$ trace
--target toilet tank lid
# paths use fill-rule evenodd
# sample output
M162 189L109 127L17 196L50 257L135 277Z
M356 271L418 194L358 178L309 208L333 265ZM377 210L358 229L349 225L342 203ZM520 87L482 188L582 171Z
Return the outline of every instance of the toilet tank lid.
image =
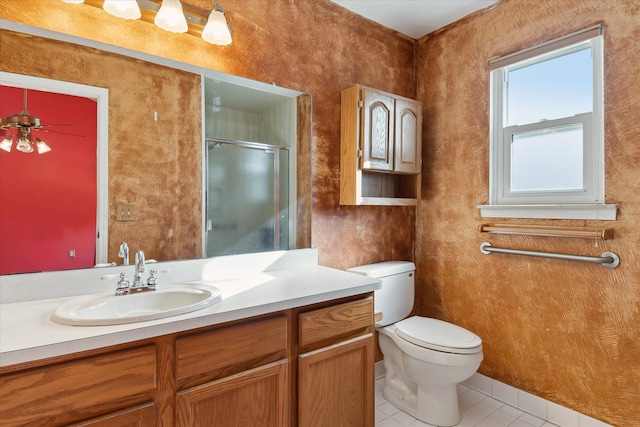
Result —
M415 271L415 265L413 262L403 261L387 261L383 262L359 266L348 269L347 271L353 272L376 278L380 278L392 275Z

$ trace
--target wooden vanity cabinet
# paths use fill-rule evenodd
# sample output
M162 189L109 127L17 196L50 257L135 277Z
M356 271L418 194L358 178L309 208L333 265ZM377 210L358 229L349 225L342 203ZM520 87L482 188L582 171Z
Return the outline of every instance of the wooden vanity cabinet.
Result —
M298 313L299 342L298 371L298 427L316 427L346 425L353 427L368 427L374 425L374 368L373 297L358 300Z
M340 203L346 205L416 205L420 195L422 128L422 104L417 101L359 85L341 91L341 182Z
M353 427L373 425L373 368L374 356L373 327L373 298L368 294L288 310L214 326L156 337L141 341L7 367L0 368L0 423L3 427L14 426L168 427L225 426L275 427L348 425Z

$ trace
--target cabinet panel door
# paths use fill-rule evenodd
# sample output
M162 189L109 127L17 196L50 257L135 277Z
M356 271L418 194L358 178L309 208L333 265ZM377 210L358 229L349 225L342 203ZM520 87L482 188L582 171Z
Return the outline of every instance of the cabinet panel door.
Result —
M286 427L287 377L288 365L286 361L280 361L195 387L178 393L176 399L176 418L178 427L243 427L247 426L258 427Z
M299 427L324 427L328 426L361 427L370 427L374 425L374 339L372 333L363 336L301 355L298 360L299 380L298 400L299 410Z
M366 169L386 171L392 171L394 164L394 152L393 148L394 128L394 98L369 90L362 90L363 108L362 115L363 119L362 124L362 148L363 152L361 169Z
M395 107L395 169L396 172L417 174L421 172L421 133L422 129L421 116L421 103L397 99Z

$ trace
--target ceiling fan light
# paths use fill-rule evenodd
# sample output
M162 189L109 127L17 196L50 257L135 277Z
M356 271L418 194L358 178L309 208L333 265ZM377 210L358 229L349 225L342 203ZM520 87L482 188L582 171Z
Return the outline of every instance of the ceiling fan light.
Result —
M36 138L36 142L37 150L38 154L43 154L48 152L52 150L51 149L45 142L38 138Z
M10 152L11 150L13 141L13 137L11 136L9 136L5 138L0 142L0 149L5 150L3 151Z
M187 31L188 29L187 21L183 12L180 0L163 0L160 8L154 20L154 23L161 28L170 32L183 33Z
M231 32L225 17L224 12L220 6L216 5L211 12L206 25L203 30L201 35L204 40L210 43L223 46L229 45L232 41Z
M105 0L103 4L103 8L106 12L119 18L135 20L141 18L141 12L138 4L136 0Z
M30 153L34 151L33 147L29 138L23 136L21 137L20 137L16 146L16 149L24 153Z

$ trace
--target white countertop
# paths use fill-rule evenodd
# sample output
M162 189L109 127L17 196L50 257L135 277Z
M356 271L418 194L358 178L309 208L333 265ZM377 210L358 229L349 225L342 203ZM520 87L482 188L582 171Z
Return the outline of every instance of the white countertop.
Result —
M257 272L239 279L219 280L201 280L197 282L213 285L222 291L222 301L212 306L198 311L164 319L113 326L70 326L58 324L51 320L51 314L59 305L77 297L73 296L0 304L0 366L5 366L139 340L231 321L249 317L373 291L380 287L380 282L374 278L316 265L306 265L298 268Z

